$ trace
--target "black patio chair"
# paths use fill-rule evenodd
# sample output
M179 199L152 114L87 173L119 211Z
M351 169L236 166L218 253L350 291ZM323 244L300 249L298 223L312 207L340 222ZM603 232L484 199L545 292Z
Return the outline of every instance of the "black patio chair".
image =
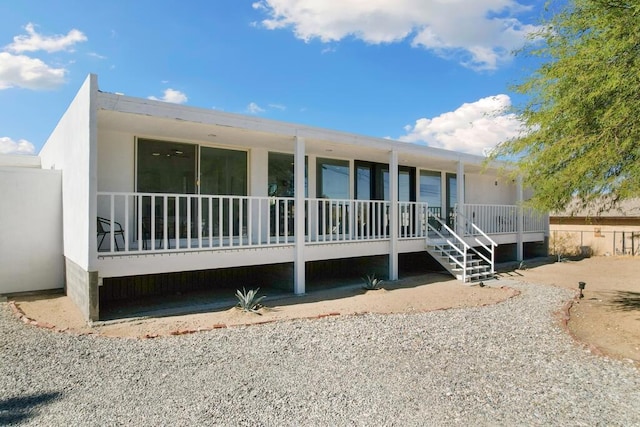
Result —
M120 223L113 221L113 229L111 229L111 221L108 219L100 217L97 217L97 238L100 239L97 247L99 252L103 242L107 235L113 233L115 246L117 251L121 250L120 249L117 240L117 236L120 235L124 243L125 240L124 235L124 231Z

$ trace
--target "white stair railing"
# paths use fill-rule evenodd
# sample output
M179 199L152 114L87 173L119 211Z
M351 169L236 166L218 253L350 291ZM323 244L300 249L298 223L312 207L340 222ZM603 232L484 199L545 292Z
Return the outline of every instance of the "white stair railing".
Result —
M473 236L477 244L487 252L484 253L471 246L471 249L477 256L489 264L491 268L491 275L495 274L495 248L499 245L493 240L487 234L465 215L456 207L456 217L459 222L461 229L467 234ZM484 241L480 239L484 237Z
M427 219L427 244L432 244L437 249L441 251L443 255L447 256L448 260L460 267L462 272L462 282L466 284L467 272L467 267L468 251L472 248L441 219L428 210ZM442 240L439 244L436 239L430 238L433 233ZM450 237L445 236L440 232L444 229L448 233ZM458 260L458 256L462 256L462 260Z

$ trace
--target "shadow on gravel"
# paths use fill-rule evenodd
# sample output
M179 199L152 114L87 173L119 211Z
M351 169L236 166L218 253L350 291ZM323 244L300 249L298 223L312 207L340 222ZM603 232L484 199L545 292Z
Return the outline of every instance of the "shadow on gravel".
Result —
M640 292L622 291L616 291L615 294L611 300L611 304L615 306L619 310L625 311L629 311L640 310Z
M39 407L58 399L63 394L59 392L50 392L21 397L16 397L5 399L0 399L0 425L8 425L22 422L36 415Z

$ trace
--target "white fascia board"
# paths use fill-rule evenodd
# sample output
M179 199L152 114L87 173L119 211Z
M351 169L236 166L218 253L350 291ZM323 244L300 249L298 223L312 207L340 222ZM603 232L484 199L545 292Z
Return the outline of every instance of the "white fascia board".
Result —
M220 126L275 134L293 138L297 136L310 140L314 139L365 147L387 152L396 151L405 154L412 154L471 165L483 165L486 161L485 157L389 139L373 137L279 121L250 116L176 104L103 92L99 92L98 96L97 109L131 114L135 114L181 121ZM505 168L509 169L508 164L499 162L488 162L487 167L491 169Z

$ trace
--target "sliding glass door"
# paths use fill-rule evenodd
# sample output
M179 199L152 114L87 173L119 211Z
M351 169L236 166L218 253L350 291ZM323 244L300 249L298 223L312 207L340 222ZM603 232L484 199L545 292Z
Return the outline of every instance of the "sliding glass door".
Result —
M139 139L137 143L137 189L138 193L171 194L166 196L143 195L138 198L136 218L140 218L141 235L143 240L142 244L143 248L149 248L150 242L155 240L157 247L164 242L165 227L168 235L167 239L176 239L176 224L186 224L187 199L176 195L196 194L197 145L153 140ZM187 234L182 226L182 231L177 232L183 236Z
M143 139L139 139L137 143L136 180L136 190L140 193L153 193L138 197L137 214L141 219L143 245L147 247L150 240L155 240L157 245L167 243L178 247L183 239L208 236L210 231L214 237L220 233L225 236L239 235L246 218L246 201L237 197L219 198L201 198L188 196L195 194L222 196L247 196L247 153L243 151L206 147L191 144Z

